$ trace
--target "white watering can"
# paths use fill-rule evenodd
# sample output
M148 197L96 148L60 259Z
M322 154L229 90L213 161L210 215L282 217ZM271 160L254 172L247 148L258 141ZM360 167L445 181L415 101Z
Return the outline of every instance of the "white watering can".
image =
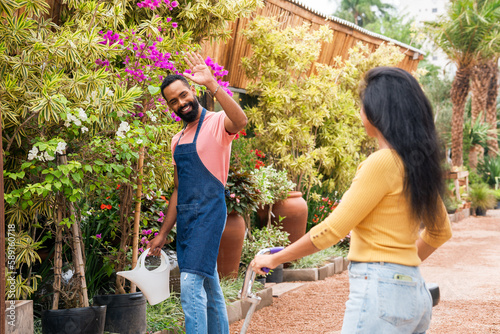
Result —
M117 272L117 275L124 277L134 283L142 292L147 299L150 305L158 304L168 298L170 294L169 284L170 266L166 253L161 249L161 264L154 270L148 270L145 265L145 260L150 249L148 248L143 252L139 258L136 266L133 270Z

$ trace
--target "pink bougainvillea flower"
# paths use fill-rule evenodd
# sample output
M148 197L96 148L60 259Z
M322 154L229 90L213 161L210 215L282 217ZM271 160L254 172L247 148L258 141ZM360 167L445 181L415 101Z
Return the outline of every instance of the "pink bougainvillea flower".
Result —
M230 198L235 198L236 195L233 193L234 194L230 194Z
M178 27L178 23L174 22L173 21L172 26L173 28L177 28Z
M101 239L102 238L102 234L96 234L96 236L94 236L98 239Z

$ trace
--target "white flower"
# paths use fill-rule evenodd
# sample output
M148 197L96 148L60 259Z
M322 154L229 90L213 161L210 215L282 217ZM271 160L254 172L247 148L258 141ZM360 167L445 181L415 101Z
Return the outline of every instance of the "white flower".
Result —
M71 123L67 121L64 123L65 127L69 127L71 124Z
M81 128L81 132L83 133L88 132L88 128L84 126L82 127Z
M151 116L151 120L152 122L156 122L157 121L157 117L155 116Z
M37 158L37 153L39 152L37 147L34 146L29 152L28 155L28 160L32 160L36 158Z
M117 136L120 138L124 138L125 134L130 130L130 127L128 123L124 121L122 121L116 133L116 137Z
M142 144L143 142L143 140L139 139L135 142L138 144Z
M114 91L110 89L107 87L106 86L106 91L105 93L109 96L114 96Z
M124 121L122 121L120 125L118 130L120 131L127 132L130 130L130 127L128 123Z
M146 196L146 197L148 200L152 200L152 195L151 197L148 193Z
M67 145L65 142L58 142L57 146L55 150L56 153L63 155Z
M77 118L74 122L75 125L77 126L81 126L82 124L80 120L78 119Z
M55 157L50 155L49 154L46 150L44 153L45 154L43 154L46 161L51 161L55 159Z
M85 122L88 118L86 113L85 112L82 108L78 108L78 113L79 111L78 117L79 117L81 121Z

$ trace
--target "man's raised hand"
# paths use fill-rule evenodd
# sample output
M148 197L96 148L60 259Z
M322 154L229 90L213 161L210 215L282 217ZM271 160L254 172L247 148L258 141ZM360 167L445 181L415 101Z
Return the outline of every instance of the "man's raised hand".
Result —
M210 69L206 64L204 60L200 54L192 52L188 52L184 58L190 69L191 73L184 72L183 75L197 84L205 86L212 91L217 87L217 83Z

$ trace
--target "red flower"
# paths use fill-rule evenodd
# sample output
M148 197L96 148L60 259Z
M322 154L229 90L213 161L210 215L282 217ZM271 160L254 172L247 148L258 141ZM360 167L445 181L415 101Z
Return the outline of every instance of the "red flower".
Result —
M167 201L165 196L161 195L163 196L160 196L160 200L161 199L165 201Z
M118 184L116 189L119 189L121 186L122 185Z
M320 211L324 209L324 206L321 206L319 209Z
M265 153L264 155L262 151L256 149L255 152L256 155L260 158L265 158Z
M255 169L260 169L263 165L264 167L264 163L262 161L258 160L256 162Z
M111 197L109 196L107 197L105 198L108 199Z
M103 210L106 209L106 205L105 204L101 204L100 208Z
M106 209L108 209L108 210L112 208L112 207L109 203L107 206L106 204Z
M246 136L247 134L245 130L243 129L238 133L242 135L242 136Z

